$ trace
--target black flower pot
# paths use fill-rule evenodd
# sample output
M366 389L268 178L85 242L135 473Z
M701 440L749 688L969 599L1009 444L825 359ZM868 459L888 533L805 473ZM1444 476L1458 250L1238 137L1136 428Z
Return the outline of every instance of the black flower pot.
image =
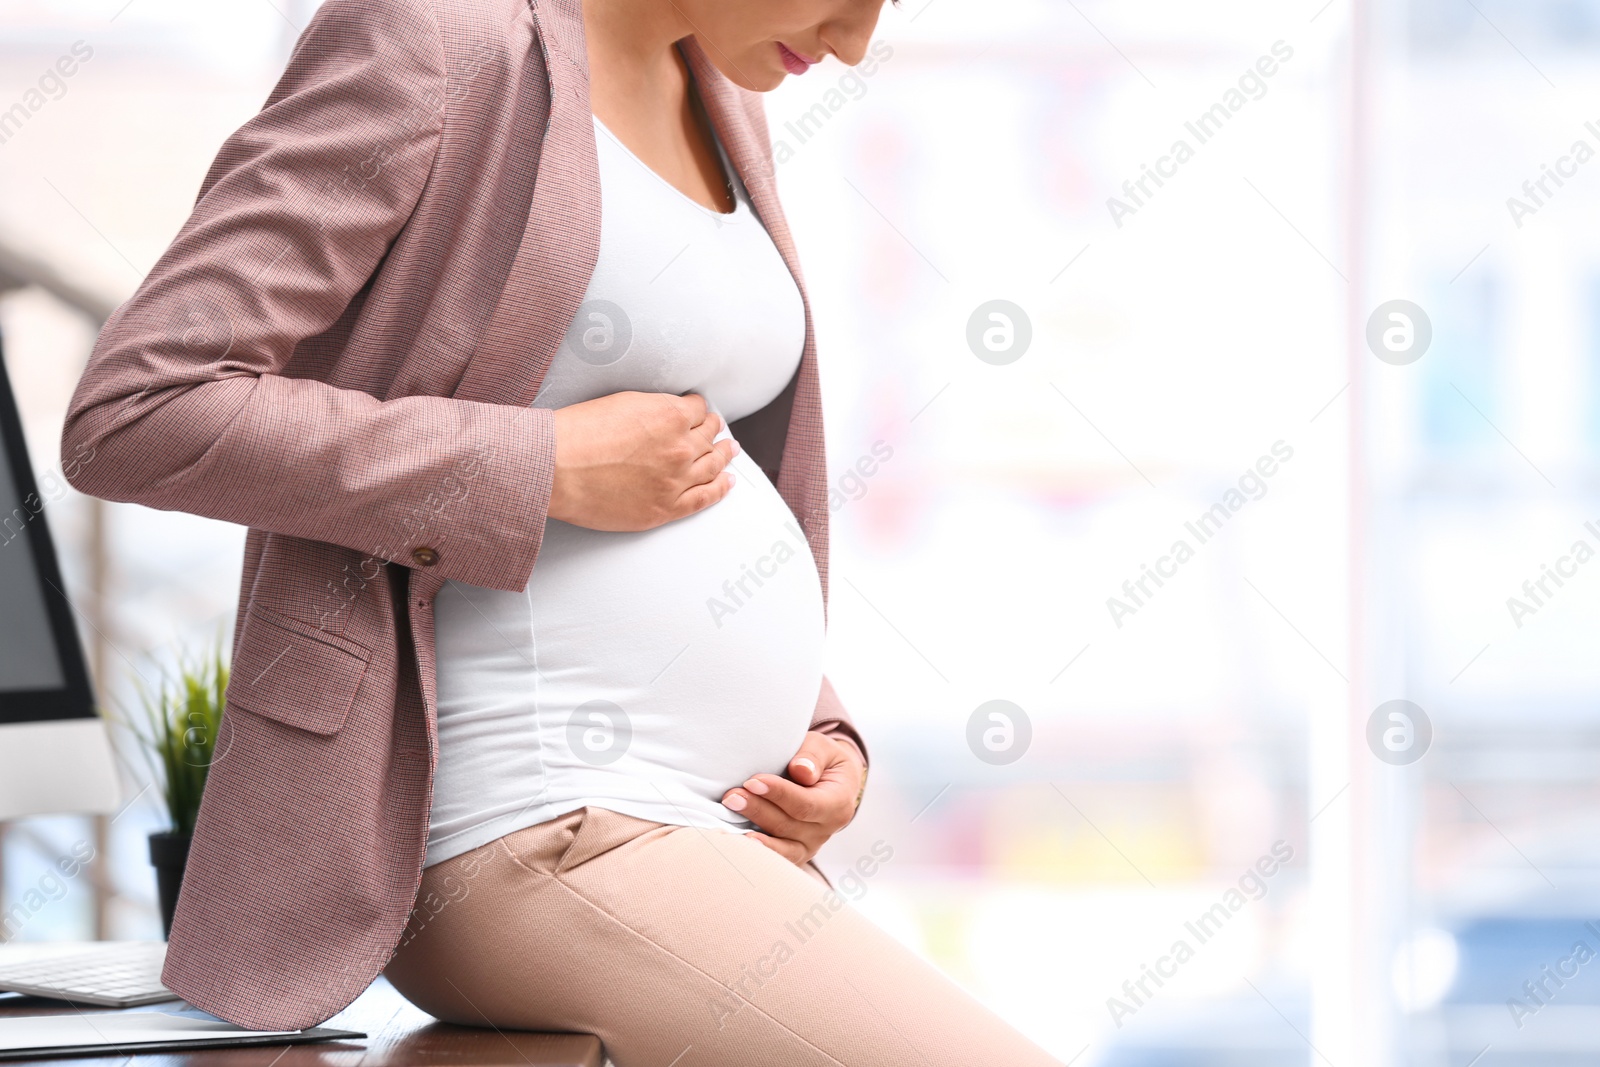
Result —
M169 831L149 835L149 851L151 863L155 867L164 938L170 934L175 909L181 886L192 836Z

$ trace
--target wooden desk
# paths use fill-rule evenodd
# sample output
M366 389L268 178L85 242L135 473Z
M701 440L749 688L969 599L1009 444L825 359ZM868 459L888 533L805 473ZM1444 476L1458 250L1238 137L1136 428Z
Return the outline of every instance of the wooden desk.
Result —
M588 1034L556 1034L457 1026L440 1022L410 1004L382 977L345 1010L322 1025L368 1033L367 1039L228 1049L206 1049L180 1054L164 1052L135 1056L77 1057L14 1061L50 1067L253 1067L603 1067L601 1041ZM112 1010L101 1008L74 1008L58 1001L0 993L0 1017L79 1011L94 1012ZM175 1001L132 1010L174 1010L187 1006Z

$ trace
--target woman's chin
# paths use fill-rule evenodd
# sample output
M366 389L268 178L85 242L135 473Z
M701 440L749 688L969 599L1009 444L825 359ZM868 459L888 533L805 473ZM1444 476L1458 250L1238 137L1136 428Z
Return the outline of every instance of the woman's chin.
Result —
M748 53L731 62L715 49L707 48L706 52L715 67L730 81L744 89L757 92L769 92L783 83L789 75L779 60L756 54Z
M780 70L774 72L762 71L758 81L753 82L749 79L741 76L730 76L730 80L748 90L765 93L771 91L781 85L788 77L787 72Z

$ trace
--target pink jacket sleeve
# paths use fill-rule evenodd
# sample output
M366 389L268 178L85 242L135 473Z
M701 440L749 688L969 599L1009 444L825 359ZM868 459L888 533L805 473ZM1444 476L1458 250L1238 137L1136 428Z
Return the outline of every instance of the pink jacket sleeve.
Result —
M61 446L74 486L92 495L194 514L343 546L409 566L419 510L458 491L462 477L475 478L475 508L429 509L429 544L443 544L437 569L445 577L505 591L524 589L540 546L553 477L554 437L551 411L418 395L390 400L282 372L299 342L327 330L366 284L407 221L427 181L443 128L445 61L429 6L378 0L328 0L314 16L265 107L226 140L203 183L192 215L133 295L107 320L69 407ZM339 358L358 366L363 354L353 342Z

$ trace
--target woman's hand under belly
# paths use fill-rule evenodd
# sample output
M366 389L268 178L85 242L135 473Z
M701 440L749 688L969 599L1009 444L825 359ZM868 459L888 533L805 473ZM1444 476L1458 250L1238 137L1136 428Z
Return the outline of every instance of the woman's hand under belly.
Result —
M861 751L849 742L812 730L787 768L788 777L772 774L758 774L724 796L723 805L749 819L762 831L751 836L798 865L812 859L824 843L853 819L864 787L866 769Z

